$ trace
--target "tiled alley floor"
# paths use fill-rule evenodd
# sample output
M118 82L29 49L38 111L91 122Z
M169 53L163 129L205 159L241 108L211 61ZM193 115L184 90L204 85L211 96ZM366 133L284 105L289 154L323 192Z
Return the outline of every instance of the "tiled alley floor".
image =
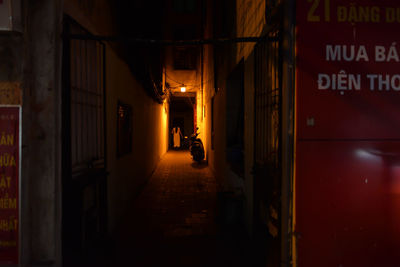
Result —
M132 205L132 209L120 230L121 234L118 240L116 240L114 266L176 266L250 266L248 257L246 260L245 244L234 238L221 235L221 231L216 223L217 191L215 179L207 165L192 162L188 151L170 151L164 157L146 186Z

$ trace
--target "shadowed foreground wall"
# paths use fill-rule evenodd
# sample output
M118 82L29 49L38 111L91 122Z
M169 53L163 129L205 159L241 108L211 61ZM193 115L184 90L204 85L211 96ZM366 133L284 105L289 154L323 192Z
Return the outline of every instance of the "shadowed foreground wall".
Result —
M108 189L108 218L109 230L112 235L127 208L128 200L135 196L155 168L159 160L167 150L168 142L168 104L159 104L146 94L143 88L134 77L125 61L121 59L115 49L119 47L118 43L106 43L106 102L107 170L109 174L107 179ZM113 18L111 12L107 7L108 3L104 0L98 1L89 1L87 5L73 0L64 1L64 11L93 34L113 35ZM117 157L117 106L118 101L128 104L132 107L133 127L132 153Z
M158 104L153 99L146 95L144 90L132 76L126 63L116 56L113 50L107 47L107 85L106 99L107 105L107 136L108 170L110 173L108 180L109 216L110 229L112 233L123 213L129 208L126 203L139 192L140 186L144 184L155 168L160 158L167 151L167 132L168 110L166 104ZM133 118L133 139L132 152L123 156L117 157L117 106L118 100L131 105Z

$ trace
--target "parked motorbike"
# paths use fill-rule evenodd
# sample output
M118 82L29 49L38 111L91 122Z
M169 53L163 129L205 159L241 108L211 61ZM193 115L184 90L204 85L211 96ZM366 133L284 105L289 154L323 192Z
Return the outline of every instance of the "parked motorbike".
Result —
M190 147L189 145L190 152L194 161L201 162L204 158L204 149L203 144L200 138L198 138L199 133L197 131L200 128L196 128L196 131L191 136L189 140L190 140Z

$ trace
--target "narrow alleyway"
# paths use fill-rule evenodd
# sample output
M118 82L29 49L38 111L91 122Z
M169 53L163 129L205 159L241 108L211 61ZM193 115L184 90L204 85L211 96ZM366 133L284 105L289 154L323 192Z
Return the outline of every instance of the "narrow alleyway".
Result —
M229 233L220 228L216 222L217 208L217 187L215 179L206 164L193 163L188 151L170 151L165 156L141 193L132 204L132 208L120 230L120 234L115 247L115 266L249 266L249 259L246 259L246 242L237 234Z

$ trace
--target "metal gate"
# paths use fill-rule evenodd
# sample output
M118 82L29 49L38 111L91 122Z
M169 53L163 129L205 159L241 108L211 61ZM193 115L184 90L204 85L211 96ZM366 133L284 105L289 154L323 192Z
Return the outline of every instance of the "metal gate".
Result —
M280 245L281 205L280 201L281 193L281 136L282 114L281 109L282 67L281 44L280 29L276 28L268 33L266 40L258 43L255 48L255 69L254 73L255 83L255 96L254 113L255 115L254 130L254 222L256 235L261 239L268 248L268 261L274 266L279 266L280 256Z
M90 34L70 18L66 17L64 21L63 78L63 164L63 247L69 250L64 253L75 252L82 253L106 231L106 175L106 149L105 126L105 45L99 41L87 40L74 40L68 38L68 34Z

